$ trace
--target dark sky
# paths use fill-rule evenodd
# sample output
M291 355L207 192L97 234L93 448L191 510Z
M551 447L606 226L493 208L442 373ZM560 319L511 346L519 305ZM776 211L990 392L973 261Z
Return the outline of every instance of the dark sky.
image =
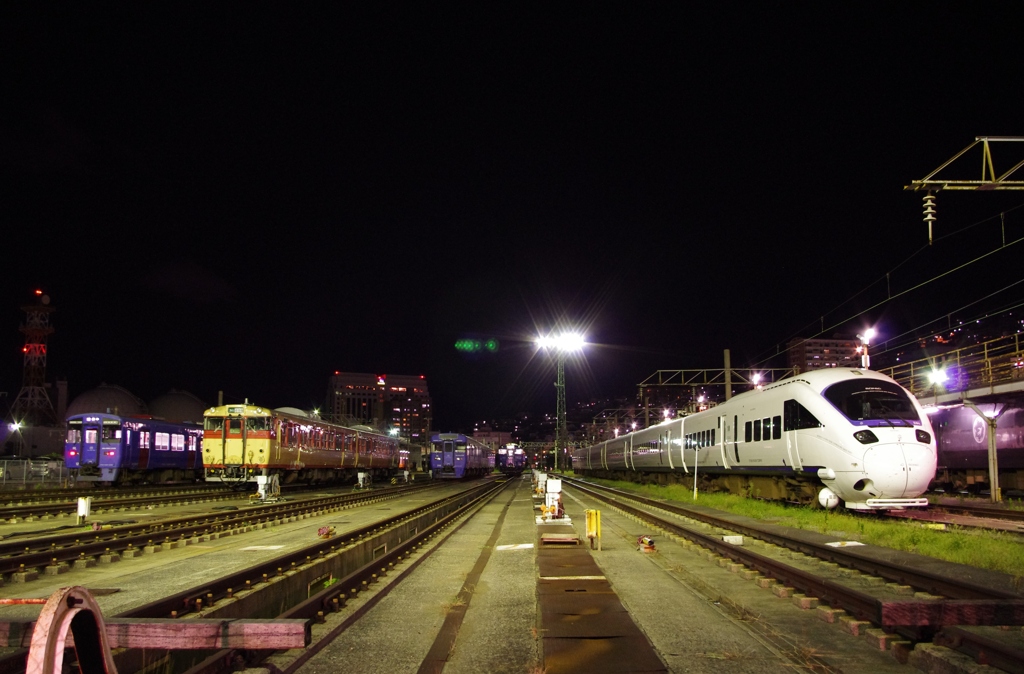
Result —
M793 336L812 336L884 298L887 270L893 294L922 282L999 245L998 213L1005 210L1009 241L1024 233L1024 193L940 194L938 235L996 218L927 249L920 195L902 191L981 135L1024 134L1024 59L1019 58L1024 11L1018 2L782 3L390 3L331 4L25 3L0 9L3 96L0 117L4 283L0 304L0 390L15 395L21 384L21 305L41 286L55 304L48 375L67 377L73 396L106 381L149 400L175 386L213 402L218 392L272 406L320 404L333 370L426 375L435 401L435 428L464 428L474 420L554 407L554 363L535 356L531 337L561 324L584 327L590 342L584 361L567 364L568 398L626 394L656 369L719 367L726 347L737 365L757 362ZM897 336L1020 279L1020 250L1012 247L848 324L848 332L876 319L884 336ZM499 339L495 354L465 357L452 344L464 337ZM1024 143L995 147L998 173L1024 158ZM956 177L979 178L980 154L966 161ZM1024 295L1017 287L990 300L1004 307Z

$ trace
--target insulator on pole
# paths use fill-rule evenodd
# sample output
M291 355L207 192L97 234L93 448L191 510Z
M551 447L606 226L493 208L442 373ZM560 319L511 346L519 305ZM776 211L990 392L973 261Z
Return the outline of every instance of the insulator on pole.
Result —
M932 225L937 219L935 205L935 196L932 192L928 192L923 198L924 204L924 220L928 226L928 235L929 245L932 245L933 240L932 229Z

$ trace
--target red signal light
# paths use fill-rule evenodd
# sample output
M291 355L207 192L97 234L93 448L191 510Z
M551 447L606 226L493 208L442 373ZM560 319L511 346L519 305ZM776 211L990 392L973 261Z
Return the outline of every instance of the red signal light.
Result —
M41 289L36 289L35 291L35 295L40 296L44 293L43 292Z

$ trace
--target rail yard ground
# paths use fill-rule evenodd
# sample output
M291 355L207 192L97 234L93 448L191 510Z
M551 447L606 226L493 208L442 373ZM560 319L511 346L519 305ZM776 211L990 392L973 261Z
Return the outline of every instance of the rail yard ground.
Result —
M648 525L594 501L565 484L563 501L571 523L557 530L574 532L581 544L565 548L564 562L551 557L541 540L529 474L524 474L469 518L441 533L379 583L313 628L314 641L305 660L302 648L272 656L270 666L300 674L343 670L347 672L521 672L539 674L651 671L688 672L842 671L846 674L986 671L957 653L927 644L918 645L910 665L899 663L883 637L856 623L852 629L746 578L694 546L684 546L651 531ZM233 568L306 543L325 524L344 530L413 505L393 500L191 545L113 564L89 566L57 576L40 575L36 581L0 586L2 597L44 597L60 586L79 585L106 592L97 598L106 615L113 615L183 586L207 582ZM814 532L865 540L874 527L906 528L897 545L924 547L929 536L948 537L959 532L936 532L905 524L752 503L764 517ZM597 595L600 607L619 605L623 611L596 625L601 637L578 639L573 652L566 640L594 616L584 603ZM590 552L583 526L585 509L602 509L602 550ZM629 632L637 649L623 658L601 650ZM542 596L542 583L564 582L573 589L554 603ZM4 607L0 620L31 618L33 607ZM637 538L652 533L658 542L652 552L638 549ZM579 577L585 558L598 570ZM702 506L722 506L701 494ZM317 639L330 634L334 639L317 647Z
M949 526L932 528L920 522L891 520L855 513L802 506L792 506L729 494L699 492L697 501L700 505L727 511L780 525L835 535L843 538L991 570L1019 576L1024 585L1024 535L1005 531ZM592 482L642 494L649 497L685 503L693 502L693 491L682 486L641 485L633 482L590 479Z

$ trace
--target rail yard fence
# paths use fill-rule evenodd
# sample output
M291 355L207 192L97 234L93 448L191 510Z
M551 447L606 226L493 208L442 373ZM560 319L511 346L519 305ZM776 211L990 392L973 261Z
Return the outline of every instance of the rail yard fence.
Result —
M1024 354L1022 350L1022 333L1017 333L971 345L931 357L911 361L877 371L891 377L917 397L979 389L1017 382L1024 384ZM934 376L939 371L944 372L944 378Z
M0 460L0 488L31 488L44 485L57 486L65 484L69 478L68 470L65 466L63 461L53 460L23 460Z

